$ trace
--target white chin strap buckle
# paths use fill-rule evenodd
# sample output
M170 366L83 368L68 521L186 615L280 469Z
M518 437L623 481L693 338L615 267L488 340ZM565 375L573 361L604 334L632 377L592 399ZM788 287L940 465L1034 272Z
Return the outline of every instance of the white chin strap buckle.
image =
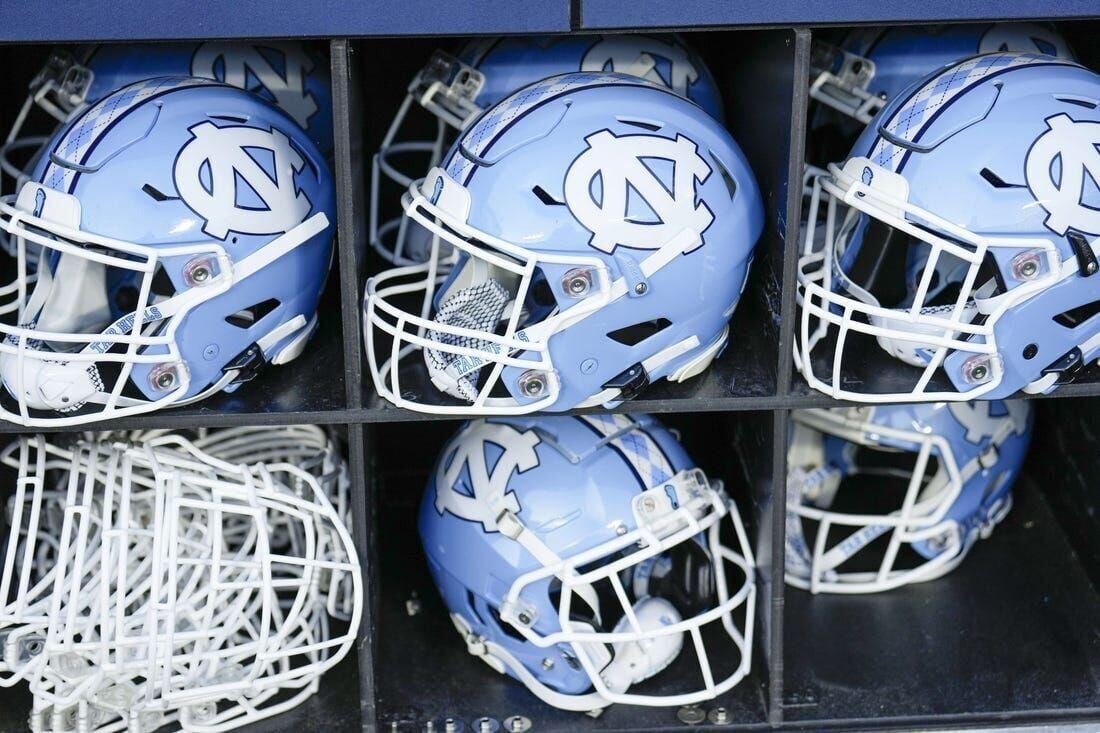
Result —
M928 306L920 310L920 317L927 319L943 319L944 326L925 322L919 323L908 320L906 309L898 309L898 318L870 316L871 325L896 332L893 336L881 335L877 337L878 344L887 353L907 364L922 368L927 366L936 348L922 343L920 337L930 336L952 339L958 338L958 331L950 331L945 328L955 308L954 306ZM973 300L962 306L962 323L971 323L978 313L978 308Z
M0 375L6 388L12 396L31 409L62 411L78 409L101 390L101 382L94 365L84 366L79 362L46 361L36 357L31 358L24 356L21 370L19 354L0 354Z
M683 647L683 632L662 634L646 639L613 643L613 659L601 672L601 678L612 692L623 693L632 685L639 683L661 672L675 660ZM642 632L660 631L664 627L682 622L682 616L669 601L658 597L647 597L635 602L632 611ZM625 615L615 626L613 633L627 633L637 630L631 622L629 615Z

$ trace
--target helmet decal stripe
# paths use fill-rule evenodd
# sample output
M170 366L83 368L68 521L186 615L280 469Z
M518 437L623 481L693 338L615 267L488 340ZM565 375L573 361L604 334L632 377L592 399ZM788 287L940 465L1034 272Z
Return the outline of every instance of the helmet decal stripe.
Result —
M611 438L607 443L618 452L631 468L644 490L651 488L671 479L675 473L668 458L649 432L628 415L618 414L576 416L579 420L595 432L605 438Z
M193 86L213 83L208 80L186 77L162 77L134 83L118 94L111 94L85 111L56 143L51 154L51 161L44 170L40 182L47 187L70 193L79 175L79 170L55 163L52 159L54 155L64 160L79 164L85 163L99 141L118 121L145 103L168 92Z
M460 138L460 144L454 148L446 167L449 176L465 186L478 166L464 154L480 158L486 153L500 135L532 109L557 97L584 89L614 85L650 86L658 89L662 88L635 77L605 73L583 73L579 72L550 78L524 88L506 98L482 115Z
M892 140L908 143L916 143L938 116L939 112L954 99L993 77L1011 69L1028 66L1059 65L1070 64L1066 60L1035 53L995 53L967 59L931 78L893 111L889 119L878 126L879 134L875 139L868 157L876 164L894 172L900 172L911 151L908 147L896 144Z

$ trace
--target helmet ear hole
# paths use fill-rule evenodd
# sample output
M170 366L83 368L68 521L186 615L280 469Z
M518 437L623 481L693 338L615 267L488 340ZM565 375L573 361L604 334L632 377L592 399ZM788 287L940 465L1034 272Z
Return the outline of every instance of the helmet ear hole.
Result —
M670 320L664 317L633 324L607 333L608 338L626 346L634 346L661 332L672 324Z
M271 298L238 311L225 317L225 321L231 325L243 329L248 329L257 323L277 308L280 304L279 300Z
M489 607L488 610L492 621L503 634L520 642L525 642L526 639L512 624L504 622L501 618L496 608Z

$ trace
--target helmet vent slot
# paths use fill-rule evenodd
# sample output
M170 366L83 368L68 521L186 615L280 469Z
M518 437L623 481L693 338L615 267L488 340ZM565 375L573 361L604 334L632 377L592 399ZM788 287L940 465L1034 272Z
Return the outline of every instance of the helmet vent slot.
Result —
M544 189L541 186L537 185L532 188L532 191L537 198L545 205L550 206L564 206L565 203L556 199Z
M715 154L712 150L708 150L708 155L721 177L727 189L730 198L733 199L737 191L737 184L729 170Z
M142 191L155 201L162 202L169 200L179 200L179 196L170 196L164 193L149 183L147 183L142 186Z
M1055 99L1060 102L1081 107L1088 109L1095 109L1100 105L1100 101L1090 98L1067 95L1055 95Z
M660 318L652 320L641 322L606 333L608 338L627 346L634 346L644 341L662 331L672 324L667 318Z
M249 328L269 314L279 306L281 302L276 299L268 299L238 311L230 315L225 317L225 321L231 325L240 328L245 329Z
M981 177L989 183L992 187L1000 189L1007 188L1025 188L1024 184L1016 184L1007 182L988 168L983 168L980 172Z
M1100 313L1100 299L1063 312L1053 317L1053 320L1065 328L1075 328Z
M642 129L654 132L661 130L663 125L650 121L632 118L620 117L615 118L623 124Z

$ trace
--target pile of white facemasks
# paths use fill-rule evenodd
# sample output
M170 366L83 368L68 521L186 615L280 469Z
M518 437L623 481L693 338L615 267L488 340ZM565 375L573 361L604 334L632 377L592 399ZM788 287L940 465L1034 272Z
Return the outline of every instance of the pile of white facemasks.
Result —
M314 426L215 429L185 435L164 431L20 437L0 452L0 484L5 498L0 533L0 685L27 684L33 694L32 731L152 731L162 726L195 731L224 731L286 711L316 693L321 675L344 657L354 642L362 607L362 577L351 537L347 467L326 432Z

